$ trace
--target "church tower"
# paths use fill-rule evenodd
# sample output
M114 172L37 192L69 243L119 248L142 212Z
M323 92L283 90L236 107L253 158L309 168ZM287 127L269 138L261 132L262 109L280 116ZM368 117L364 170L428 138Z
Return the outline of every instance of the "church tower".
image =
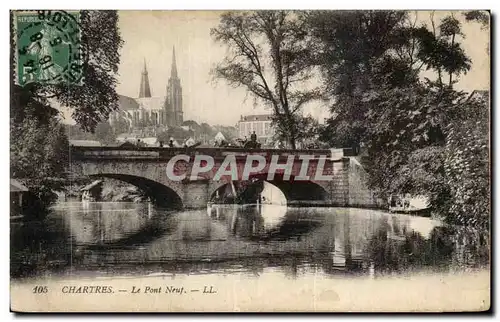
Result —
M144 67L141 76L141 81L140 85L139 98L150 97L151 97L151 92L150 87L148 74L146 64L145 58L144 60Z
M183 122L182 99L182 88L178 77L177 70L175 52L175 47L173 47L172 61L171 70L171 75L168 81L167 89L167 93L166 97L165 106L167 121L167 125L172 126L181 126Z

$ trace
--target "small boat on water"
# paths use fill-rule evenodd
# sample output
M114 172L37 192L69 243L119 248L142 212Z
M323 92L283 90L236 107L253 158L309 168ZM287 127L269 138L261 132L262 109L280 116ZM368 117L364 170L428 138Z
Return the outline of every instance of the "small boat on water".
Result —
M407 195L403 196L399 195L391 195L389 198L389 211L392 213L397 213L408 214L418 216L429 217L431 214L431 209L428 198L424 196L415 196Z

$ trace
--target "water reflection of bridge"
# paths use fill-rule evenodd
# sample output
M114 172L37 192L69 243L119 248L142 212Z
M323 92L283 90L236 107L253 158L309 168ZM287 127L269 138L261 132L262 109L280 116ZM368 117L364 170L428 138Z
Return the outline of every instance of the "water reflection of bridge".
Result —
M224 222L233 235L261 241L284 240L290 239L299 242L304 239L307 244L308 236L303 236L312 233L326 236L327 244L331 250L324 254L331 258L332 269L344 269L360 265L364 258L362 241L352 242L351 225L351 216L347 215L341 218L337 218L334 226L325 218L311 218L310 213L306 208L290 208L285 206L260 204L262 205L248 205L240 207L228 206L208 206L207 211L208 215L217 221Z
M75 260L84 266L117 265L162 265L183 267L187 265L221 267L228 265L259 266L265 267L272 262L276 265L281 261L287 265L320 265L326 271L366 268L370 265L370 241L381 229L386 232L386 240L402 234L405 223L393 223L390 215L384 215L376 211L340 208L295 208L271 205L249 206L215 205L205 211L191 211L168 213L143 205L130 205L121 210L114 210L105 203L93 203L90 208L75 212L67 222L76 244Z
M298 208L263 205L259 207L254 206L214 206L209 210L170 212L144 204L120 203L91 203L84 207L79 202L57 204L43 229L28 226L12 230L11 240L15 257L11 260L12 272L16 272L41 269L45 271L56 262L59 268L66 262L72 271L105 270L114 274L120 272L146 274L150 272L160 273L213 272L221 271L225 272L248 271L257 274L267 269L276 268L292 275L319 270L325 273L362 271L367 273L371 267L378 271L393 271L413 265L448 265L456 250L445 229L435 227L436 223L429 219L402 215L385 214L378 211L347 208ZM36 255L29 257L37 262L26 268L26 249Z

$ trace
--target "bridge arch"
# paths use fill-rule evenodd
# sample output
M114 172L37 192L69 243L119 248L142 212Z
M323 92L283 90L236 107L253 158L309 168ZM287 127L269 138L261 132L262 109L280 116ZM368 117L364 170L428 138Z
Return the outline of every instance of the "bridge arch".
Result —
M293 176L288 180L283 180L283 176L278 174L271 180L267 180L267 173L259 173L250 176L249 180L246 182L234 182L236 188L240 188L238 192L245 194L245 189L251 189L252 185L255 189L259 190L258 185L265 182L279 189L286 199L287 204L302 203L325 201L329 200L329 194L323 186L313 181L297 181ZM230 182L217 187L217 189L213 190L210 196L210 200L214 200L215 194L219 191L219 195L225 190L229 188ZM259 192L262 192L263 187L261 187ZM247 192L251 194L255 192L251 191Z
M161 207L176 209L181 209L183 205L182 199L178 193L172 188L156 181L144 177L126 174L108 173L89 174L89 177L98 178L109 178L125 182L137 187L149 197L150 197L155 204Z
M302 203L308 203L328 200L329 195L323 186L313 181L307 180L308 181L296 180L294 176L291 176L289 180L284 180L282 175L275 175L273 180L267 180L267 172L262 174L257 174L251 177L253 180L264 181L268 182L275 186L283 192L287 200L287 204Z

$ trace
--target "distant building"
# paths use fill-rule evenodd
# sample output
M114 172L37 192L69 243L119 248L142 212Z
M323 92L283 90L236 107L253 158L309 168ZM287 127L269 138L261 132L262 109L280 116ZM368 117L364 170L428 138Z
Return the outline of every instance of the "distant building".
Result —
M226 139L222 133L220 132L219 132L215 135L214 140L218 143L222 142L220 141L225 141Z
M122 120L128 123L129 128L142 128L148 126L181 126L183 122L182 97L182 89L178 75L177 70L175 54L175 48L173 48L173 52L171 70L171 74L168 82L166 96L159 96L153 97L151 91L146 63L144 60L144 67L141 75L141 79L138 98L134 98L122 95L119 96L119 110L112 112L109 117L109 122L112 127L116 126L118 122Z
M244 138L246 136L249 140L251 134L255 131L258 141L264 142L270 139L274 136L274 130L272 126L272 120L270 114L260 114L258 115L253 115L241 116L238 125L238 129L240 138Z

